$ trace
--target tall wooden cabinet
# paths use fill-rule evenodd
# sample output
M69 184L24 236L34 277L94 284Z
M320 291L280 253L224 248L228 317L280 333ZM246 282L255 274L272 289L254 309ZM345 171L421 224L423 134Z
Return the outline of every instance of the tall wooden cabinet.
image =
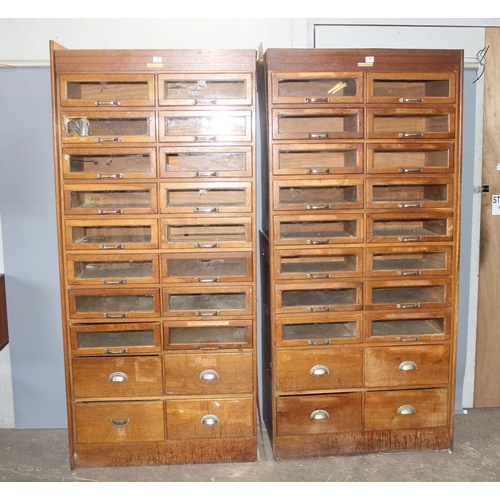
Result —
M258 66L263 134L263 218L261 240L264 333L263 364L264 417L276 459L299 458L386 451L447 449L452 447L456 346L460 203L462 52L437 50L391 50L269 49Z
M256 200L255 177L255 50L216 51L194 50L68 50L51 41L54 145L64 343L66 368L71 467L171 464L256 460Z

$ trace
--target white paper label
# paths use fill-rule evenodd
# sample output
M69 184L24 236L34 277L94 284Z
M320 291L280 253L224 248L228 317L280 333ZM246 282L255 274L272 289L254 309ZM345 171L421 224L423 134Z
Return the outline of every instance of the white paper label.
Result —
M153 62L156 63L162 63L162 56L153 56Z
M492 215L500 215L500 195L492 195Z

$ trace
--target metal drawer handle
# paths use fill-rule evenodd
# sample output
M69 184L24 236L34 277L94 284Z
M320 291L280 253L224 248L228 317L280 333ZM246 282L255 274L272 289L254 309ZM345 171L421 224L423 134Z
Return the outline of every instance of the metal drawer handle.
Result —
M414 276L422 274L420 270L414 271L403 271L399 270L397 273L398 275L403 276Z
M94 102L95 106L106 105L112 105L119 106L121 105L121 101L117 100L113 101L96 101Z
M399 102L408 102L412 103L419 102L423 103L424 102L424 98L405 98L401 97L400 99L399 97Z
M205 244L195 243L194 246L194 248L219 248L220 244L219 243L209 244Z
M219 418L215 415L211 414L206 414L208 415L203 416L200 421L201 424L212 426L212 425L219 424L220 422Z
M215 212L219 212L219 207L209 208L204 209L204 208L195 207L193 211L196 213L198 212L209 213Z
M115 285L126 284L127 282L126 278L121 280L115 281L101 280L101 284L106 285Z
M204 380L213 380L221 378L217 371L209 369L210 370L205 370L200 373L199 378L199 379Z
M214 278L208 279L195 278L194 282L195 281L197 283L209 283L220 282L220 278L218 277Z
M398 237L398 241L401 242L419 242L422 240L421 237Z
M403 371L410 371L418 369L418 365L415 362L411 361L402 361L398 367L398 370Z
M318 210L327 209L331 209L331 204L327 204L323 205L308 205L306 206L307 210Z
M121 428L126 427L130 422L130 418L125 419L127 420L121 421L114 421L114 420L110 418L109 420L112 426L113 425L114 427Z
M217 136L194 136L194 140L197 141L217 141Z
M199 311L196 311L195 314L197 316L209 317L214 316L218 316L220 315L220 311L215 311L211 313L203 313Z
M418 133L410 133L400 132L398 135L399 138L423 138L424 134L422 132Z
M307 242L305 243L314 245L325 244L331 244L331 240L330 239L322 240L324 241L310 240L309 239L305 241Z
M122 372L114 372L109 375L108 380L109 382L113 382L120 383L128 381L128 377L126 373Z
M416 414L417 413L415 407L414 407L410 405L401 405L397 410L397 414L404 415L412 414Z
M329 307L320 308L308 307L307 310L309 312L315 312L313 313L320 312L329 312L333 309L332 308L328 306Z
M415 342L420 340L420 337L418 336L415 337L410 339L406 339L402 337L397 337L396 340L400 342Z
M402 203L398 204L398 208L420 208L424 205L421 203L417 203L401 204Z
M329 419L330 417L330 415L328 411L324 410L316 410L311 413L310 418L312 420L318 420Z
M329 368L324 365L314 365L310 370L310 374L313 375L319 376L326 375L330 374Z
M128 313L124 313L120 315L113 315L106 313L104 313L103 316L104 318L119 319L126 318L128 317Z
M322 275L316 275L308 273L306 275L307 278L318 279L322 279L331 278L331 273L326 273Z
M307 133L306 136L307 139L322 139L331 138L331 134L329 133L318 133L320 134L314 133Z
M398 303L397 306L398 309L414 309L419 308L421 307L420 303L410 304L404 304Z
M410 169L406 169L400 168L399 171L401 173L422 173L423 171L423 169L422 168Z
M114 246L100 245L99 244L99 249L104 250L113 250L124 249L125 247L124 243L119 245Z
M331 174L332 172L333 171L329 168L325 169L309 169L305 172L308 174Z
M122 214L124 213L124 209L110 210L105 210L99 209L98 212L98 214L103 215L107 215L111 214L115 215L118 214Z
M327 97L325 98L306 98L304 99L305 103L330 103L330 99Z
M107 348L105 348L104 351L105 354L113 354L111 355L118 354L125 354L129 352L129 348L125 348L121 350L114 351Z
M215 99L210 100L208 99L202 100L204 99L197 100L199 99L195 99L194 102L195 105L217 105L218 103L219 102Z
M324 342L317 342L310 340L307 341L308 345L312 345L316 346L321 345L328 345L332 344L332 340L330 339Z
M121 137L109 138L104 138L96 137L95 140L95 142L120 142L122 141Z
M121 173L117 174L104 174L100 173L95 176L99 179L109 179L107 178L115 179L117 178L121 179L125 176Z
M192 175L194 175L194 177L217 177L219 176L219 172L196 172Z

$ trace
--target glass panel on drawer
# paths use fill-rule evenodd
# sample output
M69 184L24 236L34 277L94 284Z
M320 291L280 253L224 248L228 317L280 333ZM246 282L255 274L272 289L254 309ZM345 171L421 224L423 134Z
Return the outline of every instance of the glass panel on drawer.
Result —
M105 143L138 142L154 142L155 138L155 120L154 113L134 111L125 113L111 112L67 113L63 113L62 122L63 142L68 143Z
M73 355L101 355L105 354L112 355L119 355L139 353L159 352L161 350L160 337L160 323L120 323L118 324L98 324L74 325L70 326L71 338L71 347Z
M118 74L86 74L85 76L79 75L61 75L60 79L61 87L61 106L154 106L154 75Z
M279 180L273 182L274 190L274 210L278 211L283 210L302 210L313 211L359 208L363 208L363 187L362 180L354 179L341 179L337 180L307 181L283 181Z
M84 214L95 215L111 215L151 213L157 213L157 206L156 185L136 185L120 186L109 184L96 186L68 184L64 186L65 200L65 209L68 215Z
M449 73L440 74L436 73L402 73L398 74L392 73L368 73L367 77L368 95L368 102L387 103L396 103L400 104L409 103L453 103L455 100L455 73Z
M222 253L202 254L204 255L186 253L172 254L162 254L162 263L163 281L173 283L177 282L186 283L215 283L231 281L235 282L248 281L252 280L252 253L235 253L237 254Z
M316 144L300 145L289 144L285 145L273 145L273 175L300 175L304 174L312 176L316 176L342 174L361 174L363 171L363 149L361 144L342 144L320 145Z
M272 73L272 102L276 104L278 103L309 104L314 105L318 104L339 103L353 103L362 102L363 98L362 73L350 72L337 73L321 72L303 73Z
M252 81L251 74L218 74L214 73L206 74L191 74L162 74L158 75L159 83L159 105L198 105L202 106L225 105L250 105L252 101Z
M253 343L253 324L250 320L228 321L216 321L165 322L163 325L164 331L164 349L197 349L210 348L221 349L244 348L251 347Z
M361 138L363 134L362 129L362 109L327 109L318 110L314 109L291 109L285 110L277 109L273 110L273 139L296 139L323 140L343 138Z
M378 173L384 174L388 173L400 175L403 174L452 174L454 170L454 149L452 144L424 144L420 145L392 144L367 144L367 173Z
M68 269L68 282L72 284L84 284L88 285L93 284L116 285L131 283L148 283L159 282L159 272L158 257L154 255L140 254L142 255L110 255L105 257L93 255L67 255Z
M160 211L164 213L183 213L200 215L205 214L210 215L227 212L232 213L250 212L252 209L252 187L250 182L206 182L200 183L175 183L161 184L160 189Z
M252 140L251 128L251 111L191 111L174 111L168 112L164 111L160 111L159 115L159 130L160 140L165 142L174 141L205 143L221 141L248 141Z
M160 148L160 173L161 177L192 177L206 178L229 177L244 177L252 175L252 148L243 146L239 148L227 148L223 147L213 148L206 147L186 148Z
M65 178L92 180L100 179L104 181L111 180L129 179L152 178L156 177L156 154L154 149L110 149L105 152L100 148L77 149L69 148L63 149L62 162L63 173Z

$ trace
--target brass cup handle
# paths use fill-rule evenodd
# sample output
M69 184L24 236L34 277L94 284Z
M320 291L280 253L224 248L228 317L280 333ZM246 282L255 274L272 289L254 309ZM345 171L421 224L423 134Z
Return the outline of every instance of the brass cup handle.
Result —
M415 408L411 405L401 405L397 410L397 414L403 415L416 414L417 412Z
M210 426L221 423L220 422L220 419L215 415L211 414L207 414L201 418L200 423L206 425Z
M199 375L199 379L204 380L212 380L219 379L220 377L219 373L215 370L210 369L206 370L203 370Z
M324 365L314 365L310 370L310 374L312 375L319 376L326 375L330 374L330 371L328 367Z
M109 375L108 380L109 382L118 383L126 382L129 379L127 374L123 372L114 372Z
M321 409L313 411L310 415L310 419L313 420L319 420L328 419L331 417L330 416L329 412L325 410L324 410Z

